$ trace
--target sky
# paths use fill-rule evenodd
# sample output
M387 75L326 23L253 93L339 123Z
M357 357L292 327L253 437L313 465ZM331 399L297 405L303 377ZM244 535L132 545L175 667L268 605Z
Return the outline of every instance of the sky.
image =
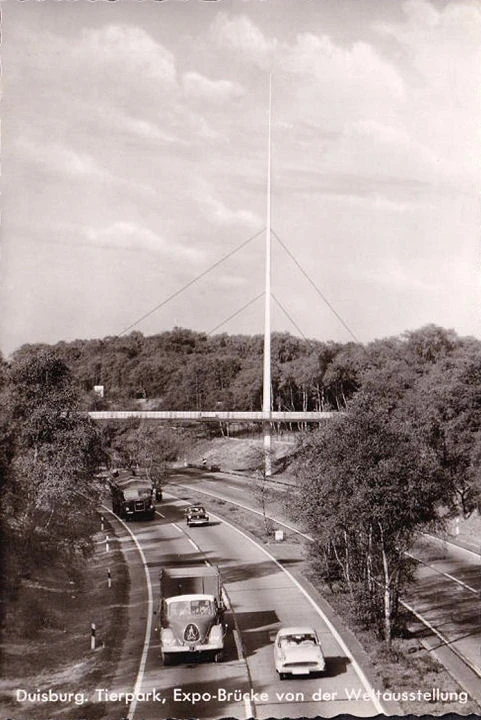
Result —
M370 342L432 323L481 338L480 289L481 3L477 0L261 0L79 0L75 2L3 0L3 49L1 281L0 350L6 358L22 344L98 338L136 331L150 335L181 327L208 333L255 334L263 333L266 228L269 84L272 77L271 178L272 273L272 329L321 340Z

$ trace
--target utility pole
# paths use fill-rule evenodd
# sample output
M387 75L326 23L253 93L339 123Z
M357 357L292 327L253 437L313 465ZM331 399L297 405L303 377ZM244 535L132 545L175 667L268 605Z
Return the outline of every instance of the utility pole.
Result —
M271 354L271 123L272 101L272 74L269 74L269 81L268 140L267 167L267 193L266 226L265 273L265 313L264 336L264 360L263 383L263 404L264 460L264 466L265 476L271 476Z

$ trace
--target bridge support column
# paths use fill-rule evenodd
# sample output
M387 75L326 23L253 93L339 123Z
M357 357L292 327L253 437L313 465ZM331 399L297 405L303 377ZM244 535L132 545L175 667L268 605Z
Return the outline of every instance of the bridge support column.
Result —
M264 422L263 425L264 452L264 473L265 477L270 477L272 473L272 466L271 431L271 422Z

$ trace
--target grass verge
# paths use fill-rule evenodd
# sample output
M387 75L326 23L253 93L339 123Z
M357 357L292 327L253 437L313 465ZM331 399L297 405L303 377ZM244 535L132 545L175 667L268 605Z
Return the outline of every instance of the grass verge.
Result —
M93 703L95 688L108 686L119 660L127 617L129 586L128 572L121 552L110 531L109 553L106 551L105 538L110 529L107 523L104 532L96 533L94 556L74 567L51 566L41 577L33 575L23 582L16 600L8 609L2 631L2 644L4 671L0 686L0 716L14 720L54 718L73 720L84 717L94 720L105 717L106 713L102 703ZM96 625L96 649L91 651L91 623ZM48 692L57 694L45 699L34 695ZM111 587L108 586L108 570L111 574ZM34 694L29 699L26 693Z

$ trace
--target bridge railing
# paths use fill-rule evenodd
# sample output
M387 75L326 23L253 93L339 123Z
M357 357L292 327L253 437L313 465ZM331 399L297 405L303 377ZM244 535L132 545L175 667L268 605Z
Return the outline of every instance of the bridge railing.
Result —
M144 411L125 410L127 411L92 411L88 413L91 418L97 420L128 419L132 418L156 420L212 421L233 422L260 422L264 421L271 422L320 422L330 419L339 414L335 412L291 412L273 411L269 413L259 411Z

